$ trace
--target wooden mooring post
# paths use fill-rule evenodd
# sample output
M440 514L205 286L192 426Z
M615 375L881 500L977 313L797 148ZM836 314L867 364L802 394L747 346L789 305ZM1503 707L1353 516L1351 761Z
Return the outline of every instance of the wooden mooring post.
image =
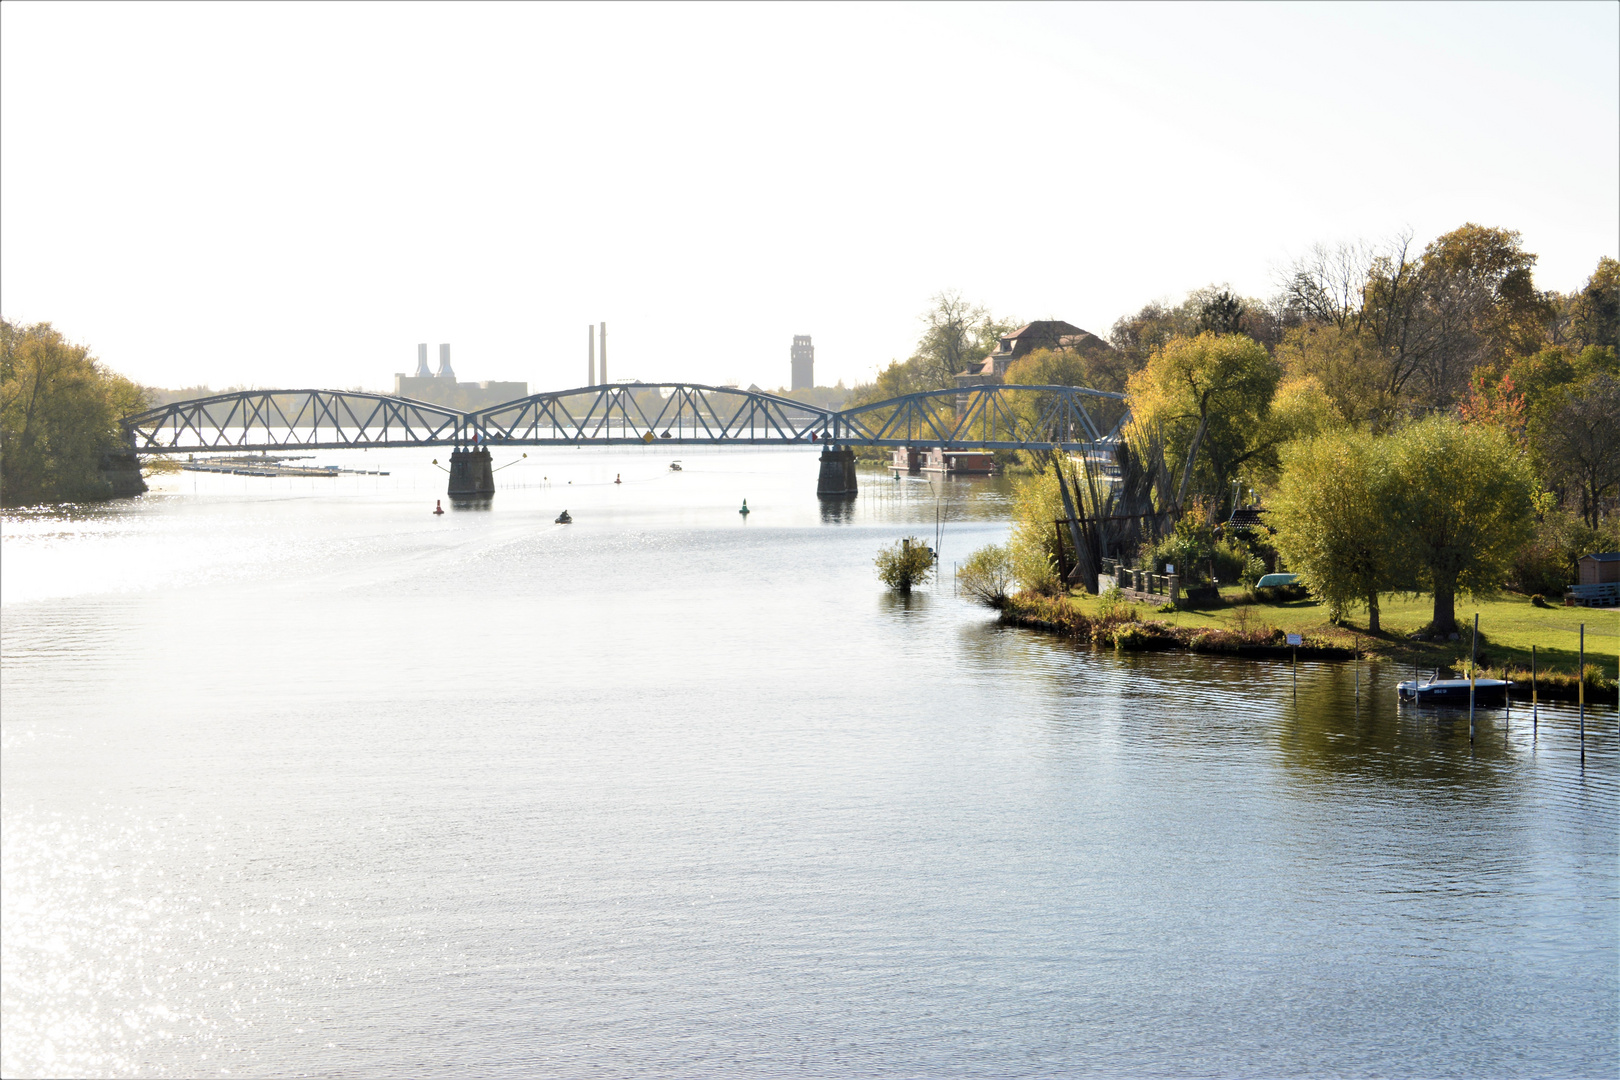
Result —
M1291 649L1292 659L1292 671L1293 695L1297 700L1297 648L1303 641L1301 633L1288 633L1286 640Z
M1476 612L1471 643L1471 654L1469 670L1469 731L1470 743L1473 744L1475 736L1475 698L1477 655L1477 643L1479 616Z

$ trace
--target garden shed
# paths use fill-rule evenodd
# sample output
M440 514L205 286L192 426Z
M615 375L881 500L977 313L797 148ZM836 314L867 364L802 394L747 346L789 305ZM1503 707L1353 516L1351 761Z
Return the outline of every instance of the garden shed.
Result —
M1585 585L1620 582L1620 552L1605 552L1583 555L1578 561L1578 584Z

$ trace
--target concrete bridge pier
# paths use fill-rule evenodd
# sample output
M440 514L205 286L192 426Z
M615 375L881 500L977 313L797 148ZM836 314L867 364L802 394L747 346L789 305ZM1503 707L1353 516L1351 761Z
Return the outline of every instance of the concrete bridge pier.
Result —
M490 498L495 492L490 450L480 447L473 449L455 448L450 456L448 494L451 499Z
M816 492L820 498L837 499L854 498L858 492L854 451L847 447L838 448L828 444L823 450L820 460L820 473Z

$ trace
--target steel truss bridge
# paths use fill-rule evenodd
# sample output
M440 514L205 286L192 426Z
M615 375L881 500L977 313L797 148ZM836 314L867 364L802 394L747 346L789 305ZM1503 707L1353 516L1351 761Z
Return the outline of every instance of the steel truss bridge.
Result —
M1065 386L987 385L916 393L841 411L827 410L761 391L681 383L628 383L591 386L538 394L469 412L412 399L361 392L310 389L241 391L172 403L122 419L131 450L143 454L237 451L491 445L547 446L650 444L751 445L831 444L839 446L1094 451L1114 445L1129 416L1122 394Z

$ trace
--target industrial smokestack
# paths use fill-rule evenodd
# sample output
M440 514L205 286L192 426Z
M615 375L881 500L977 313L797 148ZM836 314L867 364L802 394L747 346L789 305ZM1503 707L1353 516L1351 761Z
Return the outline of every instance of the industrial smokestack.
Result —
M451 365L450 354L450 344L440 344L439 349L439 369L436 377L452 379L456 377Z
M586 386L596 386L595 341L595 327L588 324L588 377Z
M428 347L426 343L420 343L418 346L418 361L416 371L414 377L418 378L431 377L431 372L428 365Z
M600 323L600 364L601 380L604 385L608 382L607 367L606 322Z

